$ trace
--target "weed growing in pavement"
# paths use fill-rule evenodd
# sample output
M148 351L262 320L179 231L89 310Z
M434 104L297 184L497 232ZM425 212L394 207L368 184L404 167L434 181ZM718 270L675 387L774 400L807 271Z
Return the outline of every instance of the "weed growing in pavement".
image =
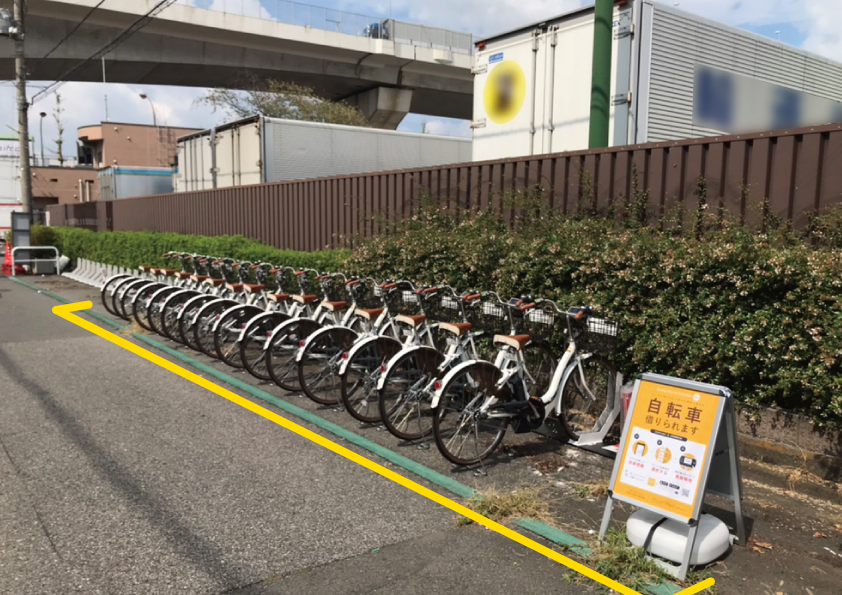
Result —
M608 491L608 486L606 482L594 481L589 481L587 482L573 484L573 491L577 498L584 499L595 499L605 497Z
M467 503L467 507L496 522L503 522L508 519L517 517L535 519L547 522L551 520L547 500L540 496L538 489L530 487L526 487L502 494L492 490L474 495ZM457 521L457 526L464 526L474 522L466 517L460 516Z

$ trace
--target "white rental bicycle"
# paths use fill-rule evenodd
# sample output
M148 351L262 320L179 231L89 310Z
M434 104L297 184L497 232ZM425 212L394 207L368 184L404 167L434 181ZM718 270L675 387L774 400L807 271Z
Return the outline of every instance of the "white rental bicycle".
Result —
M470 361L456 367L445 376L433 399L433 435L441 454L450 462L463 467L480 463L491 455L501 443L509 425L517 433L536 431L551 416L556 416L575 441L581 433L593 431L597 425L606 421L602 416L607 404L616 402L622 380L614 365L597 353L611 350L616 343L619 332L619 323L593 318L591 308L572 308L564 313L550 300L515 299L508 303L482 304L501 316L508 312L512 333L495 335L494 342L500 349L494 362ZM530 388L544 384L530 376L522 351L536 337L551 337L558 330L556 322L566 321L567 348L557 363L548 388L540 397L530 393Z

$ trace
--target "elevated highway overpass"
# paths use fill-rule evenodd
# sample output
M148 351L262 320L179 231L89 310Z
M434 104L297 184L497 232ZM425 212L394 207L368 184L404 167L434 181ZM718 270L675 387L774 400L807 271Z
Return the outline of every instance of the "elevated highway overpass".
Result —
M239 87L245 73L312 86L324 99L345 100L358 105L375 126L395 129L407 112L437 116L470 119L472 110L471 36L388 20L381 20L280 0L215 0L212 9L194 7L195 0L181 0L162 11L141 30L104 57L104 75L107 82L204 87ZM30 80L55 80L102 48L158 3L152 0L106 0L71 37L46 58L50 50L82 20L98 0L28 0L26 51ZM104 78L102 61L94 59L72 73L67 80L101 82ZM9 79L14 77L13 44L0 42L0 76Z

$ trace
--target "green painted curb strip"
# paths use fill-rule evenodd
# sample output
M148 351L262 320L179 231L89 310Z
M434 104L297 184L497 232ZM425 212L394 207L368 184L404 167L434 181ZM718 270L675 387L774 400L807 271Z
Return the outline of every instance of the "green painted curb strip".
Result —
M643 589L653 595L674 595L680 592L683 589L670 583L662 583L660 584L648 584L643 586Z
M555 543L566 547L580 555L586 557L591 554L591 549L587 547L587 543L560 530L535 519L525 518L517 518L513 520L513 524L547 539Z
M65 304L73 302L56 294L40 288L35 285L29 283L12 276L5 276L9 279L17 283L27 287L41 294L45 295ZM109 325L113 328L121 330L125 328L125 326L115 322L110 319L95 312L89 310L81 312L84 314Z
M142 334L132 333L133 337L154 347L228 384L246 392L257 398L273 405L383 458L463 498L470 498L478 493L471 488L356 434L336 424L252 386L218 370L170 348ZM585 542L560 530L534 519L520 518L512 520L514 524L552 542L566 547L584 557L590 556L591 551ZM674 595L680 591L679 587L669 583L645 585L645 590L653 595ZM11 280L63 303L73 303L63 297L11 276L6 276ZM115 322L104 316L88 310L81 312L122 331L126 326Z
M144 335L135 333L132 336L160 350L257 398L273 405L339 437L351 443L361 447L463 498L469 498L476 493L473 489L388 449L321 417L254 387L225 373L170 348Z

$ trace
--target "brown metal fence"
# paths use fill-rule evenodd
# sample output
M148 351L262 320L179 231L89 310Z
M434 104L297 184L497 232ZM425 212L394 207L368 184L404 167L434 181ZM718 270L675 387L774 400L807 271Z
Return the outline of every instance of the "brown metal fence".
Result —
M842 124L760 134L706 138L453 165L169 194L110 202L50 207L51 224L128 231L152 230L205 235L239 234L260 239L277 247L309 251L331 246L348 245L352 238L380 233L393 222L412 214L423 188L442 205L498 209L509 217L501 202L504 194L536 187L549 207L570 214L578 212L620 213L635 198L652 225L670 225L663 220L686 217L698 207L698 179L703 176L707 189L706 203L712 208L720 207L754 228L762 225L764 209L801 230L813 216L842 201Z

